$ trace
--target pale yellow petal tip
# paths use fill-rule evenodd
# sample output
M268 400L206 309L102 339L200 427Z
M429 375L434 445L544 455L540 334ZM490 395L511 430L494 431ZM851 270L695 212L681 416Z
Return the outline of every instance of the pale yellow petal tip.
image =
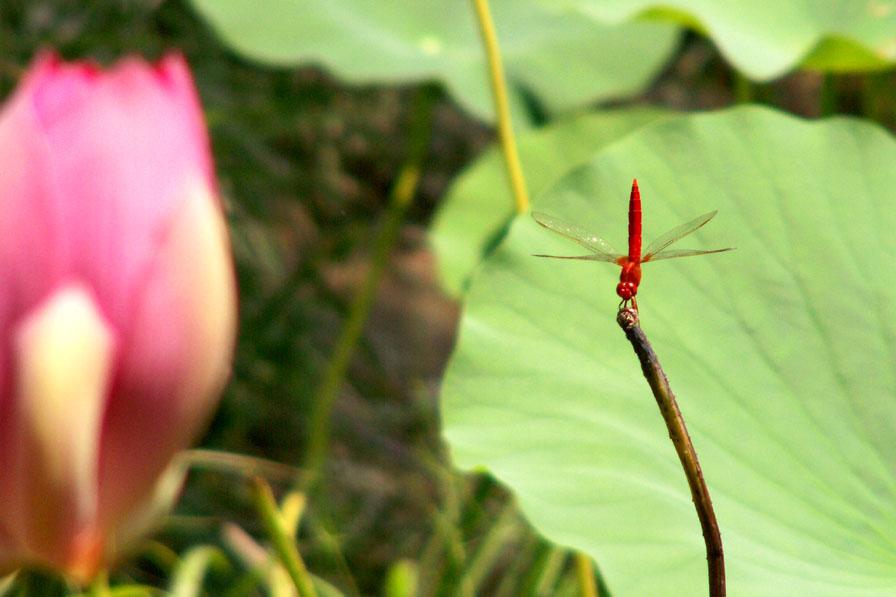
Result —
M88 290L83 286L75 284L57 290L50 298L29 314L16 331L16 366L19 401L19 423L27 437L35 474L45 475L41 482L57 489L86 491L85 500L90 501L95 478L99 429L112 370L115 342L114 333L98 310Z

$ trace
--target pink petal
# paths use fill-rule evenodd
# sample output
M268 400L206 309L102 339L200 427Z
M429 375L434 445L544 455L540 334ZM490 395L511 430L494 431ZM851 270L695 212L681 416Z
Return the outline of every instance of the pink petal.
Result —
M90 281L108 318L117 325L128 318L134 285L153 255L183 197L186 181L201 178L213 186L208 144L195 91L183 58L172 54L153 69L138 60L126 60L105 74L91 66L62 64L49 55L39 59L32 72L14 98L6 116L10 123L0 135L0 145L16 148L24 144L28 159L0 155L4 185L8 176L20 187L30 187L25 197L13 193L8 187L0 189L0 208L13 212L2 219L11 236L0 238L0 245L13 245L24 235L31 236L40 256L46 261L45 268L31 273L36 291L46 293L63 279L76 278ZM30 262L30 255L11 246L5 248L19 264ZM19 169L9 171L7 160Z
M16 327L15 340L16 402L10 416L14 422L7 447L11 455L11 469L4 475L8 483L0 515L9 540L23 556L77 573L92 573L97 559L95 526L97 503L96 478L100 447L100 429L114 367L115 334L98 311L90 291L82 285L75 283L62 288L36 309Z
M120 368L105 421L100 474L100 512L103 527L112 528L150 492L155 482L176 452L188 446L205 424L228 376L236 328L236 292L225 222L216 200L203 185L197 184L175 219L175 223L140 289L141 303L134 309L131 322L122 330L125 338Z

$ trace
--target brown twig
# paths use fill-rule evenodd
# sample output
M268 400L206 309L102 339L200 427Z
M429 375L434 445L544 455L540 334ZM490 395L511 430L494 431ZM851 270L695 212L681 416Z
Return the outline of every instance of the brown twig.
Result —
M702 529L707 555L710 597L722 597L726 595L724 560L721 537L710 497L695 450L673 393L657 357L639 324L638 312L631 308L621 308L617 316L617 322L625 333L639 359L644 374L651 388L687 478L693 500Z

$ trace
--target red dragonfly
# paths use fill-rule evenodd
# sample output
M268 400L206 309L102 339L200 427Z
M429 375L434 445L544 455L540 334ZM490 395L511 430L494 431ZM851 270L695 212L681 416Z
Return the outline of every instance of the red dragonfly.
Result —
M537 254L537 257L599 261L615 263L622 267L619 283L616 288L616 293L622 300L620 307L626 306L630 300L633 308L637 310L636 296L641 278L641 264L664 259L716 253L732 250L731 248L704 250L668 250L669 246L700 228L708 222L716 215L717 211L709 212L670 230L656 239L647 246L645 254L641 255L642 235L642 214L640 194L637 179L633 179L629 205L628 240L628 255L619 254L603 239L575 225L541 212L533 212L533 217L541 226L570 239L589 250L593 254L580 256L564 256Z

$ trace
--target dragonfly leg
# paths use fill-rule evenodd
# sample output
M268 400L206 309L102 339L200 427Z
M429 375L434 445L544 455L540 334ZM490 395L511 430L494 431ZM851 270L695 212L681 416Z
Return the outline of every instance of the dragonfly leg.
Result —
M621 310L629 308L629 303L631 303L631 308L637 311L638 309L636 299L632 297L628 299L624 299L619 303L618 310L622 311Z

